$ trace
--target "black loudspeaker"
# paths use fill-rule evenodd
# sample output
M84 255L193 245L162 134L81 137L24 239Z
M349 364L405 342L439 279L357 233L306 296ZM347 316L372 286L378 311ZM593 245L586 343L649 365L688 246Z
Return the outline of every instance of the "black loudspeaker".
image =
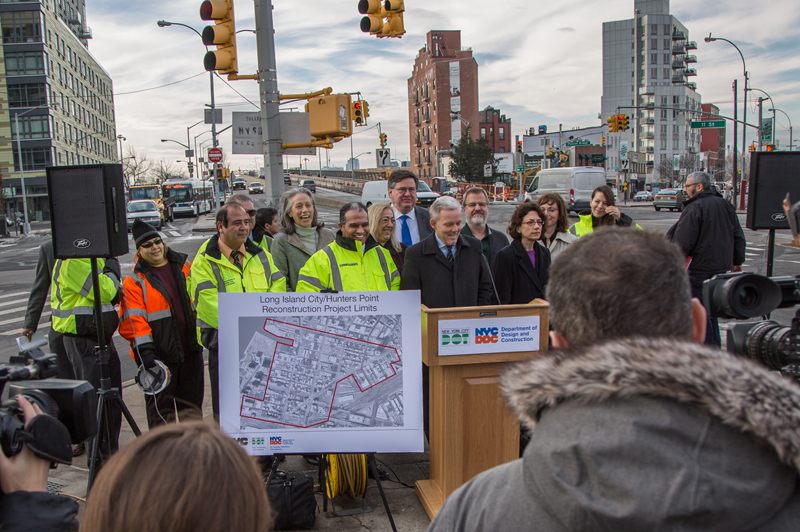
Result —
M125 193L122 166L117 163L80 166L56 166L47 168L47 183L51 216L51 229L55 257L60 259L81 258L109 258L127 254L129 250L127 231Z
M788 229L789 227L782 205L787 193L790 193L791 201L796 203L800 198L800 152L753 152L751 156L746 227L751 230L770 229Z

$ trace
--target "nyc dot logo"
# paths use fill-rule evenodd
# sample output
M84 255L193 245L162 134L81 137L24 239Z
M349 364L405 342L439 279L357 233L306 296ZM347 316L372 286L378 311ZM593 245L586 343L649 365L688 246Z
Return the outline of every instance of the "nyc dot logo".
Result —
M487 328L475 328L475 343L479 344L498 343L498 327L489 327Z
M282 437L270 437L269 440L270 445L282 445Z

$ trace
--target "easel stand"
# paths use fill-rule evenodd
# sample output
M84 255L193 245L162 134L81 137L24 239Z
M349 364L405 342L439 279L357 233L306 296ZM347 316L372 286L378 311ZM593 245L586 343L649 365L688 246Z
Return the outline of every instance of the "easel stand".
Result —
M89 458L90 462L87 493L90 491L97 473L104 463L107 457L100 456L100 443L101 439L109 443L109 456L116 452L119 447L118 437L114 429L113 410L114 406L118 407L121 411L135 436L140 436L141 432L129 410L122 399L119 389L112 387L109 366L109 358L108 347L105 343L98 270L96 258L91 258L91 270L94 300L94 314L97 330L98 345L95 349L95 353L101 374L100 388L97 392L98 396L97 414L98 426L98 432L92 443Z
M370 470L379 490L386 513L392 528L393 532L398 532L379 476L374 453L366 453L366 457L367 465ZM327 473L328 465L326 455L321 454L319 464L319 477L323 500L323 512L327 514L328 494L328 486ZM364 491L361 501L361 507L348 510L342 510L336 511L332 497L330 500L332 508L331 516L336 517L343 517L372 512L372 508L365 505L368 485Z
M463 354L440 356L439 320L458 321L491 318L496 327L497 319L539 316L539 352L547 351L549 326L548 303L537 298L531 304L430 309L422 305L422 361L429 366L429 421L430 479L416 481L415 491L429 517L434 518L449 495L478 473L518 458L520 429L517 419L509 410L499 389L500 374L509 362L520 360L538 353L529 351L489 353L476 353L473 341L463 347Z

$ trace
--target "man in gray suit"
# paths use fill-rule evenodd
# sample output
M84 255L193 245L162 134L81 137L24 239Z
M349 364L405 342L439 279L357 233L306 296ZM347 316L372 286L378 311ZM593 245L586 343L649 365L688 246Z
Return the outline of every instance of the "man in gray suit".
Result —
M422 240L433 232L430 222L430 216L427 209L416 205L417 201L417 187L420 179L410 170L399 169L392 172L388 180L389 195L395 218L395 235L398 241L410 246Z

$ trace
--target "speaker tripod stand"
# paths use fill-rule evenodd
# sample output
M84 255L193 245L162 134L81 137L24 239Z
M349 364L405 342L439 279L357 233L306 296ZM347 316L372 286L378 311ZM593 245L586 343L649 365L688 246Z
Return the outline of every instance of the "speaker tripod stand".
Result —
M97 330L98 345L95 349L95 356L101 373L100 388L97 392L98 396L97 414L98 432L92 443L89 458L89 472L87 494L91 489L97 473L108 457L118 450L119 446L118 435L115 430L114 415L114 407L119 408L135 436L140 436L141 432L129 410L123 401L119 388L112 387L109 365L109 353L105 338L99 282L99 277L96 257L91 259L91 268L94 314ZM102 439L106 447L103 451L108 452L107 456L102 456L100 445Z

